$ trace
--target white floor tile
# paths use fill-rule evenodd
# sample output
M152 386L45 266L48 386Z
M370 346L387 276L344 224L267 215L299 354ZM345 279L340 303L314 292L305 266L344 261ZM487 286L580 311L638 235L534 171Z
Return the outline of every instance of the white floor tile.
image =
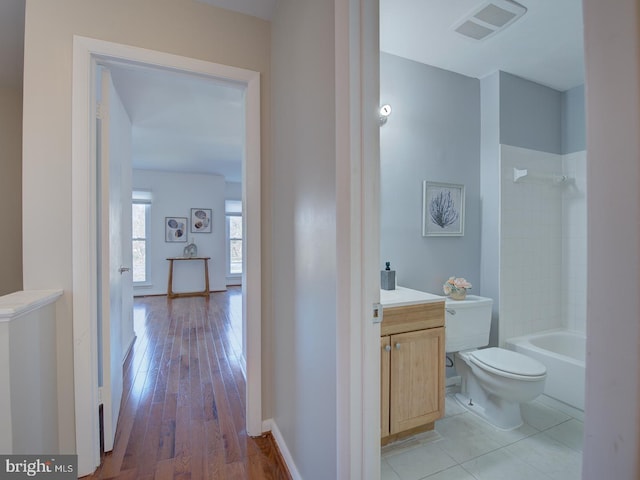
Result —
M500 446L506 446L527 437L538 433L539 431L533 427L525 423L520 427L516 429L507 431L501 430L494 427L483 420L479 419L484 428L484 431L487 437L490 438L500 444Z
M501 447L501 444L486 435L485 427L469 413L462 414L446 418L436 422L436 429L440 434L442 438L438 445L459 463L463 462L487 453Z
M522 440L505 448L506 451L548 475L555 480L581 480L581 471L582 455L578 452L556 441L544 433L541 433Z
M381 462L381 480L401 480L399 476L396 473L391 467L387 461L383 458Z
M460 406L452 397L447 396L448 416L436 422L435 431L425 433L383 448L381 470L383 480L579 480L581 476L583 433L583 423L564 410L558 409L546 402L535 401L523 406L523 417L526 423L521 428L507 432L497 429Z
M387 457L385 459L394 471L397 473L401 480L419 480L429 475L446 469L455 465L457 463L435 444L427 444L399 454Z
M565 445L575 450L582 452L583 448L583 436L584 434L583 423L574 419L572 419L549 429L545 431L547 435Z
M454 395L447 395L445 398L445 417L452 416L460 414L467 412L455 399Z
M477 480L470 473L465 470L460 466L456 466L430 476L426 477L425 480Z
M545 430L568 420L572 418L569 415L556 409L552 408L538 401L534 401L521 405L523 419L526 423L539 430Z
M463 464L461 466L479 480L549 480L550 477L506 451L506 449L500 449L477 458Z

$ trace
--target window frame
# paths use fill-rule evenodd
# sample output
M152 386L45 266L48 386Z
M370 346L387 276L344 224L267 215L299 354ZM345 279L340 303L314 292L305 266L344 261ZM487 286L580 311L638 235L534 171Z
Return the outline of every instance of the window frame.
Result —
M149 246L149 229L151 213L151 201L144 199L136 198L136 193L135 191L132 200L132 212L133 210L133 205L143 205L145 208L145 238L138 237L134 237L132 227L131 246L133 252L133 241L144 241L145 245L145 281L132 281L133 287L147 287L151 286L150 277ZM132 279L133 277L133 257L132 259ZM132 221L133 219L133 213L132 215Z
M232 217L238 217L242 219L242 213L225 213L226 233L226 274L227 278L241 278L243 274L243 269L244 265L241 264L241 270L239 273L235 272L231 273L231 242L234 240L240 240L242 243L242 247L244 251L244 235L241 237L231 237L231 232L230 223Z
M242 237L238 238L235 237L231 238L230 225L231 217L239 217L242 219L243 215L242 200L226 199L225 202L225 246L226 268L227 285L231 279L231 281L241 279L244 273L244 259L241 265L241 273L231 273L231 240L240 240L242 244L243 260L244 258L245 245L244 240L244 222L243 224Z

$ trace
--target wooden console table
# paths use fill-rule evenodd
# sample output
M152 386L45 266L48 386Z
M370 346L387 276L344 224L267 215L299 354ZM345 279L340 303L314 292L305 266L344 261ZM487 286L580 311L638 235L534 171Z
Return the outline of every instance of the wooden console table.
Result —
M208 297L210 293L209 284L208 262L211 257L171 257L166 259L169 261L169 270L167 294L168 298L198 296L203 296ZM204 261L204 270L205 288L203 291L193 292L181 292L179 293L173 292L173 271L174 261L193 261L196 260Z

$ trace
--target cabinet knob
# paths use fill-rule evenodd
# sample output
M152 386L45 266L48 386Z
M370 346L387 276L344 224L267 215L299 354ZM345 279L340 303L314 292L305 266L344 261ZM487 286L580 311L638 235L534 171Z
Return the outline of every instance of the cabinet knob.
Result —
M385 351L390 352L391 350L391 346L389 345L385 345Z
M399 350L401 345L399 342L395 344L396 351L397 350Z

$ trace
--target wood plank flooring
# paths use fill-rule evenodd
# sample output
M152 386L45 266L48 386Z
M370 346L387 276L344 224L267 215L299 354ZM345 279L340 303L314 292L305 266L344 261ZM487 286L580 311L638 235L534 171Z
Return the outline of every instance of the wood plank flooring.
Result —
M270 435L258 438L247 437L245 426L245 382L242 368L241 309L242 301L240 288L234 287L225 292L212 293L209 298L198 297L169 299L165 297L136 297L134 304L134 322L137 338L124 365L124 391L113 451L105 455L99 470L84 479L143 479L148 480L181 479L291 479Z

